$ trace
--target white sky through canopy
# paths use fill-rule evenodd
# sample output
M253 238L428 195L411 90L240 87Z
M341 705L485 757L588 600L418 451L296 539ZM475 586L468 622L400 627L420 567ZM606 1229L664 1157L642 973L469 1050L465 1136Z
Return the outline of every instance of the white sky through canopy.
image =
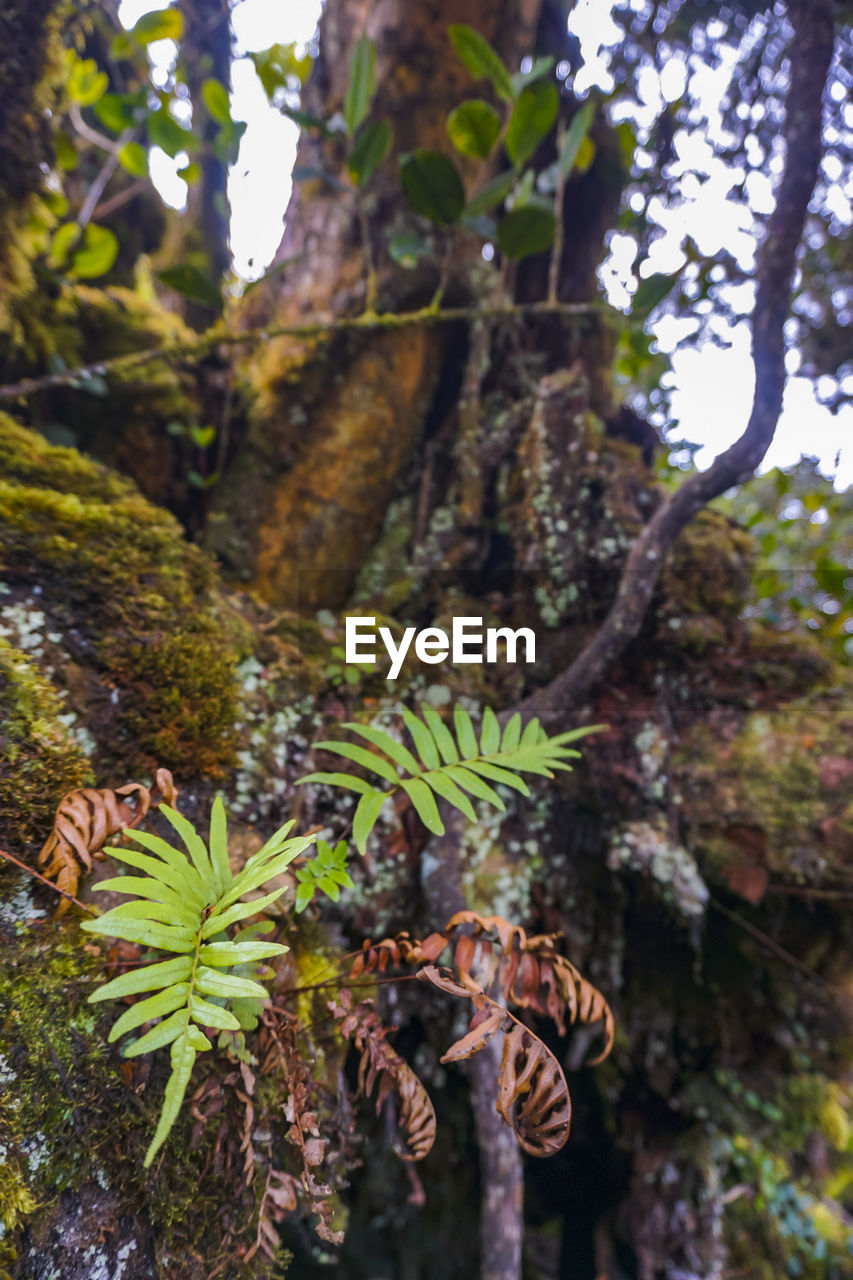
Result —
M235 0L232 18L237 58L232 69L232 108L235 118L248 122L237 161L230 172L231 240L236 273L248 279L262 274L279 244L296 152L298 128L269 104L250 60L238 56L277 43L310 42L320 14L320 0ZM744 430L751 403L753 376L747 322L724 325L718 336L727 344L674 350L683 335L683 321L666 315L654 327L661 348L674 352L670 405L677 425L673 434L701 445L696 464L705 467ZM679 247L686 227L705 255L724 246L749 266L754 248L749 211L728 196L735 179L698 134L678 138L677 161L685 172L680 206L656 211L662 233L641 273L677 271L685 260ZM819 404L809 379L790 377L776 437L764 467L792 465L803 453L819 457L823 472L835 476L838 488L853 484L853 409L849 404L835 416ZM578 0L570 23L580 39L584 65L574 83L580 93L596 83L607 92L614 86L608 70L607 46L622 34L611 18L609 0ZM658 74L647 68L639 77L633 118L651 123L665 101L674 101L684 90L687 73L684 62L671 58ZM611 303L624 308L636 283L633 269L636 246L629 236L616 234L601 276ZM174 174L180 164L153 150L150 171L164 198L178 208L185 202L185 184ZM723 57L720 68L710 69L698 84L694 67L692 89L701 93L703 106L711 119L732 65ZM753 210L761 215L772 207L771 175L755 174L749 196ZM164 0L122 0L120 20L129 27L144 13L162 6ZM164 40L150 46L154 77L164 74L174 55L174 45ZM798 358L791 352L790 371L794 375ZM703 178L690 182L695 169Z

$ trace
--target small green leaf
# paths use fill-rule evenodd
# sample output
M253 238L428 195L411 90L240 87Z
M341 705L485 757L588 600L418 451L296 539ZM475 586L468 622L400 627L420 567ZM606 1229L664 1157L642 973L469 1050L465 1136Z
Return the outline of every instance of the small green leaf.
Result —
M489 103L475 99L466 101L452 111L447 119L447 130L451 141L455 148L462 153L477 158L484 159L489 156L500 134L501 120L496 110Z
M109 78L106 72L100 69L93 58L81 59L73 55L67 83L68 95L74 103L82 107L92 106L103 96L109 85Z
M220 1005L213 1004L192 993L189 999L189 1009L192 1017L199 1025L224 1030L236 1031L240 1029L240 1024L236 1017L228 1010Z
M478 817L469 799L446 773L441 771L436 771L424 776L424 781L441 797L460 811L472 822L478 822Z
M461 788L477 798L485 800L501 811L505 811L505 805L498 794L481 778L467 768L460 766L448 766L445 771Z
M421 237L413 233L405 233L393 238L389 244L388 249L389 254L393 261L406 269L413 269L417 266L419 259L431 253L431 246Z
M198 1046L191 1034L196 1028L189 1027L172 1046L171 1057L172 1071L167 1082L164 1095L164 1103L152 1141L146 1153L143 1163L144 1168L149 1168L156 1153L165 1140L179 1113L190 1080ZM209 1048L209 1042L203 1037L205 1043Z
M100 987L88 997L88 1003L94 1003L109 999L117 999L145 991L166 987L189 978L192 970L192 956L183 955L168 960L148 965L121 975Z
M444 835L445 828L440 818L434 797L426 783L422 779L401 780L401 786L409 796L420 818L429 831L437 835Z
M224 305L219 289L207 275L195 266L188 264L181 264L157 272L157 277L165 284L191 300L202 304L220 313Z
M388 796L387 792L375 792L371 795L366 794L361 797L355 812L353 820L353 836L358 852L364 856L367 839L375 824L379 813Z
M57 130L53 135L54 153L58 164L64 171L69 172L77 168L79 160L75 146L69 134L63 130Z
M490 755L498 751L500 747L501 734L496 715L491 708L487 707L484 712L481 727L481 734L480 747L483 755Z
M134 102L133 95L116 94L110 92L103 95L95 106L95 114L104 126L119 135L134 124Z
M186 1009L181 1009L165 1019L139 1038L123 1048L124 1056L130 1058L156 1049L170 1043L185 1032L187 1020L187 1013Z
M202 928L202 938L208 938L226 929L238 921L262 912L280 898L285 891L285 886L273 890L259 898L247 902L239 901L220 912L213 912L205 922Z
M516 175L512 170L508 170L491 181L472 197L466 207L465 214L475 217L480 216L498 205L503 203L512 189Z
M458 702L454 706L454 722L460 753L464 759L476 757L480 752L470 716Z
M498 96L510 102L515 96L510 75L503 61L491 45L473 28L465 24L452 24L449 28L449 37L459 57L475 79L489 78Z
M199 948L199 960L215 967L229 967L240 964L247 964L271 957L287 953L290 949L287 945L270 942L212 942Z
M201 164L197 161L189 161L188 163L177 169L177 176L183 179L186 183L190 185L197 181L202 176L202 169Z
M593 102L586 102L572 119L563 139L558 158L559 171L564 181L568 179L576 163L582 143L586 139L594 117L595 108Z
M69 222L58 227L52 236L49 263L53 267L60 267L65 261L72 246L78 241L82 234L79 225L75 222Z
M384 779L395 784L399 781L398 775L390 763L382 757L370 752L363 748L350 743L327 741L322 741L315 744L315 748L323 749L342 756L377 774Z
M200 449L206 449L212 444L216 436L216 428L210 425L202 427L194 424L190 429L190 437L194 445Z
M195 144L195 140L190 132L182 128L164 106L157 111L149 114L146 118L145 123L151 145L160 147L172 160L182 151L189 151Z
M119 149L117 157L120 165L127 172L136 178L146 176L148 172L148 157L147 152L138 142L128 141Z
M519 712L515 712L512 716L505 727L500 748L501 752L513 752L519 745L521 733L521 716Z
M171 986L144 1000L136 1003L119 1017L111 1029L108 1037L109 1043L113 1042L126 1032L135 1029L144 1023L171 1013L175 1010L185 1006L190 988L188 982L184 981Z
M201 992L213 996L226 998L239 997L256 997L264 999L268 996L265 988L256 982L233 974L219 972L204 965L200 965L196 974L196 985Z
M505 146L508 156L516 168L521 167L530 157L551 129L556 119L559 107L559 90L553 82L538 81L524 89L515 103L507 129Z
M176 8L169 8L147 13L140 17L132 29L132 35L141 44L146 45L156 40L165 39L179 40L183 34L184 26L183 16L180 10Z
M386 732L375 727L354 722L345 722L344 727L361 736L382 751L395 763L412 775L420 774L421 769L417 761L408 749ZM393 781L398 781L395 775Z
M487 761L469 761L467 767L479 775L497 783L511 787L526 796L531 795L526 783L509 770L495 765Z
M212 804L210 821L209 842L210 854L219 895L225 891L232 879L228 854L225 808L221 797L217 795Z
M86 931L102 935L120 938L142 945L177 953L185 953L194 949L195 943L194 937L179 929L173 929L158 923L139 920L112 919L112 911L95 920L84 921L80 927Z
M401 182L407 201L416 212L438 224L450 225L457 221L463 211L465 200L464 188L459 174L451 160L441 152L425 149L420 149L405 158L401 166Z
M296 780L296 785L301 785L307 783L317 783L344 788L365 794L374 792L375 788L367 781L348 774L333 772L316 772Z
M440 759L436 743L430 731L424 723L410 711L404 707L401 712L404 722L412 737L424 768L428 770L438 768L440 764Z
M393 132L388 120L367 122L358 132L348 162L349 174L356 187L360 188L366 185L376 168L387 156L392 148Z
M349 79L344 102L343 117L348 135L352 137L366 117L375 86L375 70L376 48L372 40L363 35L356 43L351 59Z
M503 216L498 223L497 240L501 252L506 258L517 259L547 250L553 242L555 227L555 220L552 211L530 204L511 211Z
M632 299L631 315L635 317L646 318L663 300L670 293L678 279L678 273L672 274L655 273L642 280Z
M432 706L427 703L420 703L420 711L432 734L444 763L451 764L458 763L459 755L452 735Z
M331 131L325 121L318 117L300 110L283 105L279 107L280 112L302 128L315 130L327 137L331 137Z
M540 723L537 717L533 717L525 726L521 737L520 744L523 748L535 745L539 741Z
M119 253L119 242L114 233L107 228L89 222L84 230L82 246L72 253L70 274L75 278L84 279L97 278L107 273L113 265Z
M218 80L214 78L207 78L201 86L201 96L208 113L212 120L221 125L231 124L232 119L229 94L227 88Z
M315 890L313 882L306 881L299 884L297 888L294 907L296 913L300 913L305 910L313 899Z

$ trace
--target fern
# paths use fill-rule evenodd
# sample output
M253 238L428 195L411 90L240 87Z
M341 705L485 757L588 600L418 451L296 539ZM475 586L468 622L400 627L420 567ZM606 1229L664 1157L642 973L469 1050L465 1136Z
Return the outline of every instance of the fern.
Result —
M156 1024L125 1047L125 1056L132 1057L171 1045L171 1070L157 1127L143 1163L148 1168L179 1114L197 1054L212 1047L202 1027L234 1032L251 1023L259 1001L267 998L265 987L245 974L256 972L256 963L289 950L282 944L253 940L258 930L251 925L232 940L227 931L233 925L264 910L284 892L284 886L248 903L241 898L281 873L294 858L313 842L314 836L287 838L294 823L287 823L233 876L228 859L225 810L218 797L211 810L209 847L185 817L164 803L159 809L185 843L187 854L152 834L131 830L124 832L148 852L107 848L113 857L144 873L140 876L121 875L93 887L129 895L131 900L80 926L91 933L120 938L170 954L170 958L151 963L108 982L89 997L92 1002L154 992L124 1011L110 1030L110 1042L156 1019Z
M326 841L318 840L316 855L307 865L296 870L297 888L294 907L296 914L304 911L313 899L315 892L319 889L335 902L339 901L341 888L355 888L354 883L346 869L347 853L346 841L341 840L332 848Z
M360 766L392 786L386 790L350 773L316 772L299 779L299 783L317 782L352 790L361 794L353 819L353 838L361 854L384 804L399 789L404 790L427 829L438 836L445 830L436 801L443 799L475 823L478 818L469 797L486 801L503 812L505 804L491 783L509 786L526 796L531 793L520 772L552 777L555 770L572 768L566 761L581 755L567 744L606 727L602 725L585 727L549 737L535 717L522 729L521 715L515 712L502 731L496 715L489 707L484 711L479 741L469 714L457 703L454 708L454 735L431 706L421 703L421 718L404 708L401 713L418 757L387 733L375 727L349 722L344 726L367 741L375 751L348 742L324 741L314 744Z

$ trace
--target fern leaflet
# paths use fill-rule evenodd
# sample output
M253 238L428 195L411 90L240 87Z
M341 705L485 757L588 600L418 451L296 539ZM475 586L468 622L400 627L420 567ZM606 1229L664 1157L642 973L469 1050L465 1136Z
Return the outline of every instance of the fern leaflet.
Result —
M158 1018L158 1022L123 1049L128 1058L171 1045L171 1070L157 1127L143 1163L148 1168L179 1114L197 1053L212 1048L203 1028L237 1032L267 996L266 988L245 974L255 972L256 963L288 951L285 945L254 939L261 929L249 925L232 940L226 930L269 906L285 891L283 886L247 903L242 896L281 874L288 864L313 842L314 836L288 838L293 822L284 825L234 876L228 860L225 812L220 798L212 806L208 846L185 817L164 803L159 809L184 842L186 853L156 836L130 829L124 832L148 852L113 848L105 851L144 875L123 875L102 882L93 888L131 895L130 900L81 926L87 932L121 938L171 954L171 958L154 962L108 982L89 997L91 1003L154 991L123 1012L111 1029L110 1042Z
M392 785L388 790L347 773L316 772L299 779L299 784L313 782L351 789L361 794L353 819L353 837L360 853L365 853L367 839L386 800L398 789L405 791L428 831L441 836L445 830L436 801L442 798L472 821L478 820L470 798L484 800L503 812L506 806L492 784L506 785L526 796L531 793L520 773L554 777L554 770L570 770L568 760L581 755L568 744L607 726L588 726L549 737L535 717L522 728L521 715L515 712L502 731L494 710L485 709L478 739L470 715L457 703L454 708L454 734L429 704L421 704L421 718L404 708L401 714L417 755L380 728L349 722L344 726L365 740L374 750L346 742L322 741L314 746L345 758Z

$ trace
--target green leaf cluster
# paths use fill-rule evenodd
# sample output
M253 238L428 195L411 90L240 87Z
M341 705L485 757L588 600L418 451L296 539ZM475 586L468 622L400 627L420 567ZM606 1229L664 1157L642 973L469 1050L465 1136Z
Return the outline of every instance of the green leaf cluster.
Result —
M267 997L263 985L239 973L240 968L288 951L283 944L229 937L228 929L272 905L284 891L284 885L248 902L243 898L283 872L290 862L313 842L314 836L288 838L293 822L285 824L234 876L228 860L225 809L219 798L212 807L208 845L185 817L165 804L159 808L184 843L186 853L159 837L133 829L124 832L145 850L106 849L111 856L144 874L122 875L102 882L94 888L128 895L130 900L81 926L93 934L121 938L169 955L110 981L92 994L91 1003L153 992L124 1011L111 1029L110 1042L148 1023L156 1023L123 1049L128 1058L171 1045L171 1070L157 1127L143 1163L148 1168L179 1114L197 1053L212 1048L203 1028L237 1032L244 1023L228 1005L234 1001L255 1001Z
M317 889L322 891L333 901L339 901L341 888L355 888L354 883L346 869L347 853L346 841L340 840L333 849L326 841L318 840L316 855L307 865L298 869L295 874L298 882L295 903L295 909L297 913L305 910L312 900Z
M535 717L523 727L519 712L512 716L502 731L494 711L486 708L478 737L469 714L457 703L454 708L454 733L429 704L420 704L421 718L404 708L401 715L413 742L414 753L383 730L349 721L345 726L367 742L374 750L346 742L324 741L314 745L355 763L391 787L387 790L350 773L315 772L299 780L300 784L315 782L346 788L361 794L353 819L353 836L360 854L365 852L366 842L384 804L399 789L404 790L427 829L439 836L445 831L436 803L443 799L472 821L478 821L470 797L483 800L504 812L506 805L492 784L506 785L526 796L530 794L521 772L553 778L555 770L570 770L567 760L580 757L568 744L606 726L589 726L549 737Z

